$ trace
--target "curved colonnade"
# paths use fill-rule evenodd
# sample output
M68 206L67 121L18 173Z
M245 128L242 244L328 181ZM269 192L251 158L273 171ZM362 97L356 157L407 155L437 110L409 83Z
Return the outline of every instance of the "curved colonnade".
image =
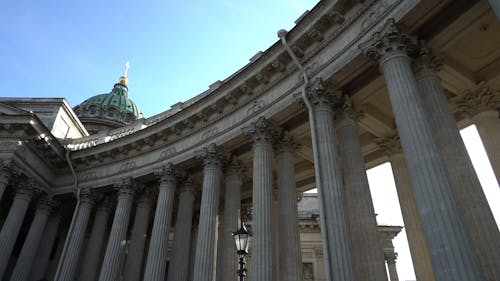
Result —
M2 120L3 145L1 149L2 169L0 195L9 187L2 202L4 219L0 237L0 276L10 275L10 280L41 280L51 270L54 280L195 280L232 280L236 269L235 252L226 251L233 238L226 232L238 228L242 206L250 206L254 236L250 274L252 280L302 280L301 263L296 213L296 194L318 186L321 209L325 280L387 280L365 169L387 161L392 164L418 280L500 280L500 250L498 229L458 131L457 124L476 123L497 176L500 161L495 141L500 123L498 117L500 74L496 67L500 53L466 43L475 38L488 46L497 46L491 36L500 26L486 0L454 6L451 1L323 1L299 19L296 26L286 35L292 50L304 65L311 82L305 90L311 109L303 108L301 92L304 82L298 68L280 42L253 57L250 63L229 78L212 84L209 90L160 114L112 131L75 139L57 140L35 115L24 115L12 109ZM54 253L52 247L63 226L67 231L64 246ZM22 231L24 218L36 200L32 223ZM49 265L49 256L59 256L57 270ZM14 249L19 234L25 237L21 248ZM484 55L474 60L466 57L476 52ZM71 218L62 220L60 213L71 213ZM78 200L75 208L73 196L76 187ZM318 138L311 141L311 129Z

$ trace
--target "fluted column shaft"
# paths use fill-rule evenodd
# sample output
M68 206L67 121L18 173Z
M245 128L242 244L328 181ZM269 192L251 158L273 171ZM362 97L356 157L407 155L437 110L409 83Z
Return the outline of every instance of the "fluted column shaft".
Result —
M272 170L273 158L273 144L275 141L278 133L269 120L262 117L245 130L245 134L252 139L253 147L253 187L252 202L253 206L252 221L252 259L251 268L252 280L261 281L272 281L276 279L276 258L275 235L273 217L274 202L273 197L273 174Z
M37 250L39 247L42 236L52 210L54 203L51 199L41 199L37 207L34 217L20 253L10 280L13 281L27 281L30 275Z
M167 281L187 281L189 268L190 249L191 237L191 230L194 208L193 210L195 197L194 194L194 187L191 182L190 184L185 183L179 194L179 203L174 235L172 259L169 268Z
M173 165L170 163L155 173L161 177L160 180L159 190L153 225L151 235L144 276L144 281L164 280L166 273L166 269L168 249L168 240L170 229L171 219L176 186L175 169Z
M383 251L380 242L378 229L372 200L363 156L359 140L355 118L358 117L356 112L352 109L348 107L338 114L336 123L342 162L345 191L352 242L354 262L357 273L358 280L387 281L383 256Z
M295 173L293 154L294 145L289 136L278 144L276 152L276 156L278 167L278 181L279 203L279 258L279 272L280 280L285 281L303 281L303 270L300 243L300 239L297 216L298 216L297 207L297 199Z
M495 175L498 183L500 184L500 149L498 145L498 141L500 138L500 129L499 131L500 124L499 111L488 110L475 115L471 118L477 129L480 136L488 157Z
M222 226L220 254L218 254L217 275L218 280L223 281L234 281L236 273L238 269L238 258L234 240L232 233L238 229L240 224L241 204L241 188L242 182L240 177L241 169L239 162L233 161L227 169L225 182L224 211Z
M500 251L491 249L500 249L500 236L497 224L490 209L489 205L458 129L453 113L443 92L439 77L435 71L439 65L437 59L432 56L428 49L422 48L422 52L416 64L418 86L430 118L436 139L446 165L450 181L471 240L487 280L500 280Z
M9 173L6 169L2 169L0 166L0 200L2 199L3 195L9 180Z
M212 145L196 156L203 159L204 168L202 193L200 211L200 216L198 228L198 233L201 233L197 237L196 251L194 264L193 281L210 281L215 280L216 270L216 259L218 220L219 202L219 198L221 179L222 174L221 169L223 165L221 152L213 145Z
M141 278L141 271L143 262L144 250L147 237L147 234L153 201L150 192L147 192L142 195L137 204L135 217L129 244L127 257L124 270L124 280L129 281L139 281Z
M406 53L406 44L411 44L410 39L396 29L393 22L389 21L384 27L383 31L376 35L367 51L371 55L379 59L381 69L385 78L403 150L405 154L413 185L415 198L429 246L432 261L437 280L463 281L484 280L478 265L477 259L455 200L451 185L448 179L446 169L434 137L432 128L425 110L424 103L420 98L418 86L416 79L412 71L410 59Z
M387 267L389 272L390 280L391 281L399 281L396 265L397 254L393 252L391 253L386 253L385 255L385 259L387 263Z
M53 214L49 219L44 231L42 238L43 243L40 243L36 255L37 259L33 269L31 272L29 280L32 281L38 281L43 279L46 275L47 270L50 260L50 255L54 246L55 239L58 232L61 220L61 214Z
M90 190L85 188L81 192L80 202L74 223L74 226L72 232L68 234L66 239L70 239L66 245L66 253L64 257L61 257L59 269L59 274L56 281L72 281L74 280L84 242L87 226L93 207L95 203L95 199Z
M16 192L13 202L6 219L3 225L2 229L0 233L0 279L2 278L5 272L11 254L24 219L28 207L33 195L31 192L21 189Z
M99 272L99 266L103 257L103 252L106 239L106 231L112 210L109 202L105 201L97 208L86 252L83 260L82 267L79 278L80 281L93 281L96 279Z
M355 273L351 242L349 235L349 224L347 215L343 182L339 160L333 115L333 110L332 106L339 106L334 103L335 95L326 88L321 81L316 80L310 92L311 100L313 107L313 112L316 124L312 130L316 130L317 139L318 163L315 163L315 169L319 169L320 178L316 179L318 187L321 203L324 207L324 213L319 215L324 217L325 223L325 229L320 230L326 232L323 236L325 245L324 250L329 252L323 256L329 257L329 262L325 261L325 268L329 271L333 281L351 281L355 280Z
M393 173L401 209L410 250L417 280L435 281L435 278L428 246L427 240L425 236L416 204L412 185L410 179L410 177L404 156L401 152L390 155L389 157Z
M121 275L121 270L123 266L127 234L134 197L136 193L136 189L133 185L133 183L128 179L119 184L119 193L115 212L107 246L99 277L99 281L119 280Z

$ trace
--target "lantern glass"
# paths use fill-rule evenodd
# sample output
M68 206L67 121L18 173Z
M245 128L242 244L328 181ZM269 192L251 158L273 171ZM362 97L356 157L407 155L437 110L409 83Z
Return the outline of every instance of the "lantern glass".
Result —
M234 237L237 250L240 255L244 254L248 254L248 251L250 239L250 235L249 233L243 224L242 224L239 230L233 233L233 237Z

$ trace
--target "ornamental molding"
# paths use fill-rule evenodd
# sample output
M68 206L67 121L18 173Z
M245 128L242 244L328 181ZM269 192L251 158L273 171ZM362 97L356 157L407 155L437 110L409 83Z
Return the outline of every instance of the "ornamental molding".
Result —
M468 91L462 96L457 98L453 101L456 106L456 110L459 116L463 118L471 118L475 116L480 113L489 111L496 112L498 117L500 114L500 90L493 89L487 85L481 85L477 90Z
M379 148L385 155L389 157L394 155L403 153L401 144L399 136L396 131L396 133L392 136L384 138L378 138L374 140L374 141Z
M265 53L242 72L235 75L211 92L203 93L185 102L173 106L167 117L162 113L151 118L157 121L153 122L145 118L132 134L106 143L102 139L110 136L102 135L96 141L98 145L70 153L78 174L96 171L96 177L85 182L99 186L107 185L126 175L137 177L151 173L152 169L158 168L168 162L179 163L192 159L195 150L212 142L223 143L241 134L241 127L250 123L257 118L256 114L271 116L280 108L293 104L293 94L300 90L301 84L297 82L295 74L297 70L287 57L281 46L274 46ZM321 72L329 73L332 66L339 67L337 59L342 56L342 61L353 58L356 52L345 54L345 50L331 53L332 48L339 50L335 37L342 33L354 23L361 24L355 21L373 6L376 1L364 1L353 6L345 11L340 11L344 20L339 24L332 20L328 23L336 26L326 33L326 37L322 42L307 49L303 60L306 67L317 65L311 74L316 75ZM278 61L286 67L284 72L270 80L268 84L260 85L256 79L237 80L249 77L244 75L249 68L260 71L264 68L254 68L257 64L262 66L262 58L266 57L269 51L275 54L269 58L270 66L277 70L271 63ZM69 176L58 177L55 184L58 195L69 191L71 180ZM214 114L209 106L213 101L224 107L222 114ZM120 172L120 165L133 160L136 167L125 172ZM356 46L358 41L365 37L363 33L354 37L346 46ZM290 37L292 44L297 36L305 35L291 30ZM201 136L208 131L214 132L216 127L218 131L205 139ZM192 117L193 128L189 128L184 120ZM149 138L152 145L141 145L144 138ZM169 129L176 126L180 130L178 135ZM224 97L228 93L232 94L231 102ZM330 12L329 8L321 11L323 15ZM329 2L325 6L333 8L333 4ZM255 101L265 100L264 104L259 101L256 108ZM320 56L318 60L312 60L316 55ZM79 144L80 139L71 145ZM396 13L405 13L404 9ZM233 104L237 98L238 104ZM325 58L326 53L331 54ZM302 26L302 22L297 27Z
M281 132L281 129L276 126L273 122L266 118L261 115L255 122L251 122L249 126L242 128L243 134L251 141L254 146L263 143L267 143L273 145L278 139Z
M378 62L382 68L385 62L394 56L404 55L413 56L418 49L416 37L408 35L400 30L397 26L393 17L385 21L385 25L379 31L372 33L372 38L360 44L359 47L366 56L371 59Z
M202 148L202 149L195 152L195 156L197 160L201 162L204 167L212 167L214 166L219 168L223 168L227 163L228 157L224 151L214 143L210 143L207 147Z

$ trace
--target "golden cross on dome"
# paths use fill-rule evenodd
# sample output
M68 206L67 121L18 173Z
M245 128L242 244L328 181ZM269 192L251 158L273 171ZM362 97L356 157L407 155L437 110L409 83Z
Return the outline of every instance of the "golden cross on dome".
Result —
M125 68L123 74L124 77L126 77L129 69L130 67L130 62L127 60L125 63Z
M121 77L120 76L119 83L126 85L127 83L127 77L126 77L128 73L128 71L130 67L130 62L128 61L126 61L125 66L125 68L122 76Z

